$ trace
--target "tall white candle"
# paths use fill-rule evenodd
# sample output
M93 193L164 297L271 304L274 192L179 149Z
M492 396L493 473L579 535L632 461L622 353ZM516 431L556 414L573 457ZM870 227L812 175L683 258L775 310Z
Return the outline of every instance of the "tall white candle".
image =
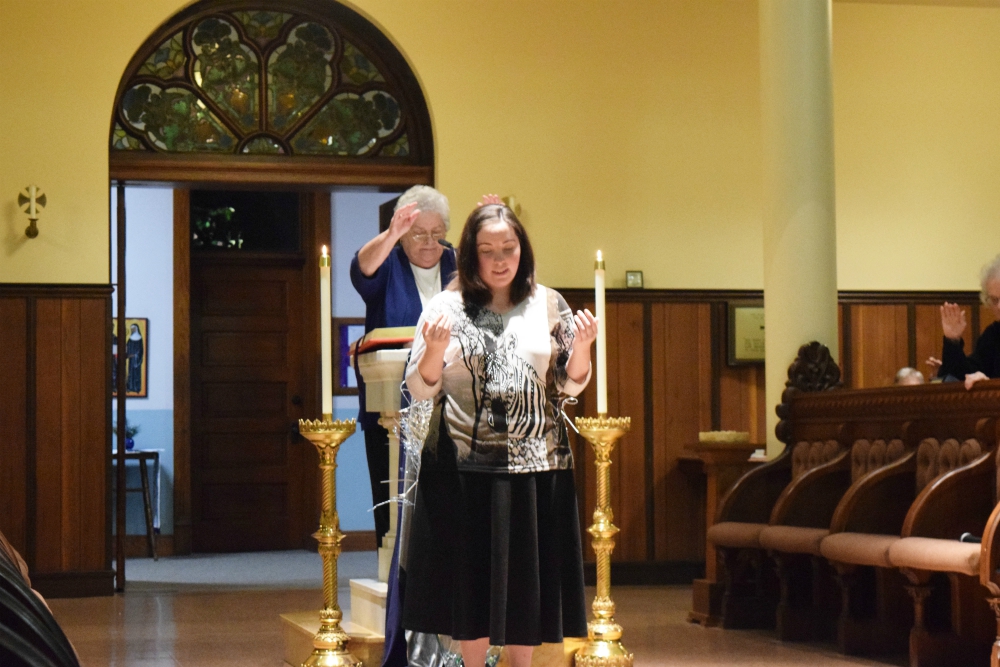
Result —
M332 419L333 390L332 371L332 359L331 280L330 257L324 244L320 260L320 282L321 356L322 398L322 413L324 418L330 417Z
M598 250L595 265L595 314L598 320L597 351L596 350L597 364L596 372L597 380L597 413L602 415L607 413L607 365L605 301L605 263L600 250Z

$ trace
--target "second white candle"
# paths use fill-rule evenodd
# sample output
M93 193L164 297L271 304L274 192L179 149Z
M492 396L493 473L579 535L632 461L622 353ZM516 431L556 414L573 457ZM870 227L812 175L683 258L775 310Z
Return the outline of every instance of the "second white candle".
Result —
M598 328L596 358L597 394L597 411L599 415L607 414L607 366L606 333L605 284L605 263L600 250L598 250L595 265L595 314L598 320Z

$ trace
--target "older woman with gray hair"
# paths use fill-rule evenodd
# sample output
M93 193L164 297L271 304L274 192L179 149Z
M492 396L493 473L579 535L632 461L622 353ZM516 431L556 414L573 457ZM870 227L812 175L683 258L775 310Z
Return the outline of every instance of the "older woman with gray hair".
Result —
M377 328L415 326L426 302L442 290L452 278L456 268L456 257L453 249L442 244L449 227L449 206L447 198L432 187L419 185L409 189L400 196L388 228L366 243L356 254L351 263L350 274L352 283L366 304L365 333ZM360 424L364 432L373 500L376 538L379 543L389 528L389 486L385 482L389 476L388 432L378 423L379 413L366 411L364 382L359 377Z
M996 320L982 332L971 354L965 355L962 335L967 325L965 313L959 305L952 303L945 303L941 308L942 327L944 335L941 364L939 376L946 378L950 376L963 381L968 390L978 381L1000 377L1000 254L982 268L980 278L981 291L980 295L982 302L990 307Z

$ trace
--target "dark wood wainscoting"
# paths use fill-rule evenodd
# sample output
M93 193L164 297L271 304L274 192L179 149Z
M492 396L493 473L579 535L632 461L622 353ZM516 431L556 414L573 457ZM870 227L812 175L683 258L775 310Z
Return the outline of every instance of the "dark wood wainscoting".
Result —
M614 580L621 583L687 582L703 568L705 536L705 479L698 461L685 449L697 441L699 430L747 430L754 442L765 442L766 407L763 365L730 366L727 362L727 303L764 298L760 291L638 290L611 290L607 293L609 393L609 414L631 417L632 427L613 454L612 501L615 523L620 529L613 555ZM944 300L960 303L968 311L967 351L992 319L989 309L981 307L976 292L846 292L840 292L842 368L846 385L855 388L888 386L901 366L914 366L928 374L923 362L929 356L940 356L941 338L939 307ZM589 526L595 501L593 453L583 438L575 438L581 526ZM595 383L591 383L569 415L592 415L596 413ZM566 289L560 291L574 309L593 306L592 290ZM594 559L585 533L585 560ZM788 350L789 364L797 351Z
M34 587L49 597L112 594L110 457L111 453L111 286L101 285L28 285L0 284L0 388L0 529L27 560Z
M897 370L905 366L915 367L927 376L930 369L924 364L930 356L941 357L942 335L939 308L944 301L957 303L964 309L968 326L964 334L966 352L970 352L982 331L994 321L990 308L980 303L978 292L840 292L842 351L840 362L845 384L852 388L873 388L892 384Z
M110 286L20 285L0 286L0 529L25 556L37 586L48 596L112 594L110 502ZM704 556L704 481L699 465L685 450L704 429L748 430L755 441L765 440L764 367L726 365L727 302L762 297L755 291L615 290L608 292L609 341L609 409L612 414L632 417L632 428L614 455L612 503L620 533L614 556L616 582L687 581L701 569ZM974 292L841 292L841 365L848 387L887 386L901 365L921 366L925 357L939 354L941 336L938 309L944 299L962 304L968 314L967 350L993 318ZM594 502L593 456L587 444L576 439L581 523L589 526ZM561 290L574 309L592 304L590 290ZM595 398L593 384L569 414L594 414ZM190 454L185 447L174 452L178 462ZM316 396L306 391L308 409ZM177 544L179 554L191 550Z

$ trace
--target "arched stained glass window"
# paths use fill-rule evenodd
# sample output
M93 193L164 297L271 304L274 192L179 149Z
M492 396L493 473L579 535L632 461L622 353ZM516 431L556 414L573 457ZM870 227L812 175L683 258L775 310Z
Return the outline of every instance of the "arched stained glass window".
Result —
M268 9L244 9L248 3L208 0L189 7L159 30L135 56L119 88L110 140L113 164L116 153L250 156L357 158L401 164L431 165L429 118L419 87L401 55L374 26L341 5L331 1L279 0L267 4Z

